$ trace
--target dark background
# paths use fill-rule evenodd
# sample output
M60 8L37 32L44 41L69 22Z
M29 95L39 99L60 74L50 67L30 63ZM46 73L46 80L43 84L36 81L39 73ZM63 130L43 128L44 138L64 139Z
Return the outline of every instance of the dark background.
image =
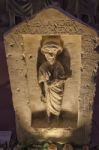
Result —
M13 105L12 101L12 97L11 93L10 84L7 66L5 54L5 51L3 39L3 34L11 28L17 24L23 21L28 19L44 8L51 6L59 7L65 11L69 12L71 14L76 17L80 19L89 25L95 28L98 33L99 27L99 0L17 0L13 0L19 5L16 10L15 12L15 9L16 5L12 4L11 0L0 0L0 131L7 130L11 130L13 134L13 137L16 137L15 126L15 117ZM94 100L93 113L93 121L91 139L91 144L94 146L99 145L99 116L98 118L99 110L99 69L98 69L96 78L95 79L97 84L96 85L96 91ZM26 11L24 7L21 12L21 9L17 9L22 7L27 2L28 1L32 7ZM15 15L15 22L11 24L12 20L10 14L11 13ZM98 52L97 53L99 56Z

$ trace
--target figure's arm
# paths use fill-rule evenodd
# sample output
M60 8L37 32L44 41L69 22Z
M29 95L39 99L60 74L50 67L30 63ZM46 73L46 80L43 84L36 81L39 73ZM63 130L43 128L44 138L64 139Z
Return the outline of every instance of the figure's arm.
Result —
M67 79L67 75L66 74L63 66L59 63L58 63L56 67L55 74L56 77L54 78L57 80L66 80Z
M41 91L41 101L45 103L46 103L46 95L45 97L46 93L45 95L45 89L44 82L43 82L39 83L39 84Z
M39 83L39 84L41 91L41 96L42 94L45 98L45 93L44 82L43 82Z
M44 84L45 80L44 73L45 73L43 68L44 67L40 66L39 71L39 75L38 80L41 93L41 101L46 102L45 99L45 94L46 96L45 91L46 93L45 89L45 85Z

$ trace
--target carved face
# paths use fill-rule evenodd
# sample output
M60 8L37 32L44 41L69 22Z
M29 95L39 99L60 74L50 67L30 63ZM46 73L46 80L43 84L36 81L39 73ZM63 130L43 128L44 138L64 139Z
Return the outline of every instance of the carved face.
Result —
M46 58L49 63L49 64L53 65L55 62L56 58L56 54L51 52L47 52L44 54Z
M55 63L56 57L62 50L62 47L61 46L56 44L57 43L48 43L42 46L44 47L41 48L41 52L45 55L46 60L52 65Z

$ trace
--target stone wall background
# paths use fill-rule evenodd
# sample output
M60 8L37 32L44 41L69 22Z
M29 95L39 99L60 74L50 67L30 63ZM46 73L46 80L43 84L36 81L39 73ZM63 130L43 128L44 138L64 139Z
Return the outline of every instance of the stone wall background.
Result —
M54 6L62 8L64 11L68 12L74 16L91 25L97 27L95 28L99 29L98 24L99 26L99 0L89 0L91 1L85 0L41 0L43 1L39 0L35 0L37 1L31 0L24 0L27 1L31 1L32 7L32 14L34 15L38 12L44 8L51 6ZM9 25L9 16L7 3L11 1L9 0L1 0L0 3L0 21L1 25ZM22 15L16 18L16 24L23 20ZM18 4L21 4L23 0L14 0L18 2ZM12 14L14 11L14 7L13 5ZM24 14L23 15L24 17Z

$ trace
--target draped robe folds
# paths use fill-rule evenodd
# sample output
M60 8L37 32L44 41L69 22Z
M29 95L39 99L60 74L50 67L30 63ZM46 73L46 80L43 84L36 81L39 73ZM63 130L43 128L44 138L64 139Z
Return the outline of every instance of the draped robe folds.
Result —
M39 84L42 83L44 83L44 88L45 94L43 96L45 97L46 105L47 114L53 114L57 116L59 116L61 109L63 96L64 90L64 86L65 74L63 66L59 63L61 62L55 62L55 64L53 65L51 65L47 62L46 62L42 64L39 69Z

